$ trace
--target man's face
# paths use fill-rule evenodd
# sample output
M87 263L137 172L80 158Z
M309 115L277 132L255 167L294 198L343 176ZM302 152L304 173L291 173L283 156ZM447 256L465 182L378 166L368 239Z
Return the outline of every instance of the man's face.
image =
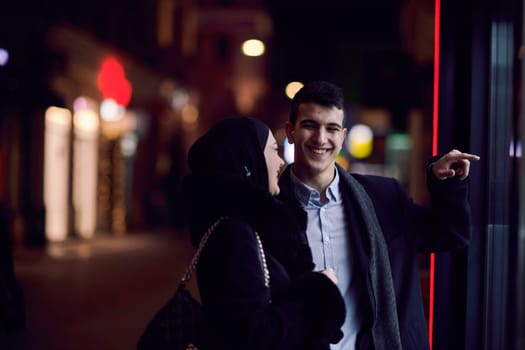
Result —
M330 108L314 103L299 104L296 124L286 123L286 131L289 142L295 145L294 170L297 176L303 180L318 178L324 176L333 176L334 166L336 157L340 151L347 132L346 128L343 127L343 110L334 107Z

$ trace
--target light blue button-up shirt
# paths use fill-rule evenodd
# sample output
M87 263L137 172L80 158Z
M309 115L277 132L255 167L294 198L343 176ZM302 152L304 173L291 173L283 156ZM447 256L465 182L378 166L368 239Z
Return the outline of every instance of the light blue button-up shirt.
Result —
M357 334L360 328L360 309L358 301L362 290L357 284L357 279L353 277L353 259L351 253L351 243L349 233L350 227L345 217L343 203L339 187L339 175L336 168L334 178L326 191L327 200L323 205L319 192L300 181L295 175L292 168L291 177L296 197L308 216L307 236L311 249L316 269L321 270L329 268L334 269L338 282L338 287L344 299L346 308L346 318L342 330L345 336L337 345L331 345L331 350L348 350L355 349Z

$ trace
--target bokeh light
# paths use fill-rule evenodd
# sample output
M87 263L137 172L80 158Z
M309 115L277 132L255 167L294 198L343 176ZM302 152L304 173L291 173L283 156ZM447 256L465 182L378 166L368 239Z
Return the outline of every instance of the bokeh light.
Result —
M0 66L4 66L8 63L9 59L9 53L6 49L2 48L0 48Z
M264 43L260 40L256 39L251 39L244 41L242 45L242 51L244 55L254 57L263 55L265 51L265 47Z
M294 159L294 145L289 143L288 139L286 136L283 143L283 157L286 163L288 164L293 163Z
M116 121L122 119L124 115L125 109L121 106L113 99L104 99L100 106L100 115L104 121Z
M369 126L362 124L355 124L350 130L348 134L347 143L348 151L354 158L359 159L367 158L372 153L373 147L373 134L372 130Z
M347 158L342 151L337 156L335 161L344 169L348 171L350 167L350 164Z
M293 98L298 91L305 85L300 82L295 81L293 82L288 83L285 89L285 92L288 98L293 99Z

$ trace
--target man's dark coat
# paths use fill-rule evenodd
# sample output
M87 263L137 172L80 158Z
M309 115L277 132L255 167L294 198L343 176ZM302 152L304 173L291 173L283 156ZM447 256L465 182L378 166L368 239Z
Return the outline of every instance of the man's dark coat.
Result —
M427 182L431 199L431 208L427 208L414 203L397 180L385 177L347 173L344 169L337 165L340 177L340 185L346 217L351 228L350 236L354 249L352 253L357 255L359 264L353 268L359 272L364 284L366 284L366 266L368 266L370 249L363 237L361 219L356 208L357 203L351 194L349 177L353 177L361 184L372 201L374 209L387 245L392 276L394 286L401 342L404 350L420 350L429 348L428 338L420 285L418 253L444 251L465 247L470 239L470 208L467 199L467 182L455 178L444 180L437 180L429 170L427 177ZM366 303L368 312L357 340L358 349L373 349L372 330L377 321L373 311L374 295L378 295L368 286L368 299L355 302ZM291 166L287 166L280 180L281 193L280 198L291 205L298 205L293 193L290 175Z

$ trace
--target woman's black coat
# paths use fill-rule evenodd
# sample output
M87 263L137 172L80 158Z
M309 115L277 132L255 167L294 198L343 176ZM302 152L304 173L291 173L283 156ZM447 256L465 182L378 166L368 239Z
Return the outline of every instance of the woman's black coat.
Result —
M247 118L236 118L221 122L196 142L189 151L188 161L191 172L183 181L183 202L188 211L186 214L193 244L197 245L208 228L220 217L226 217L214 230L201 253L197 268L197 280L208 327L208 344L200 350L327 350L330 343L339 341L345 316L345 306L337 286L324 274L313 271L314 265L311 253L303 234L305 229L304 212L298 207L286 206L270 195L264 150L270 130L259 121ZM269 274L269 286L265 285L262 255L257 240L257 234L261 240Z
M201 296L211 331L211 349L288 349L328 349L329 340L336 341L340 336L339 329L344 319L344 306L337 287L323 274L306 271L293 277L268 249L265 249L266 262L270 273L270 287L265 287L262 267L254 229L245 221L238 219L230 219L220 224L209 240L201 256L197 275Z

